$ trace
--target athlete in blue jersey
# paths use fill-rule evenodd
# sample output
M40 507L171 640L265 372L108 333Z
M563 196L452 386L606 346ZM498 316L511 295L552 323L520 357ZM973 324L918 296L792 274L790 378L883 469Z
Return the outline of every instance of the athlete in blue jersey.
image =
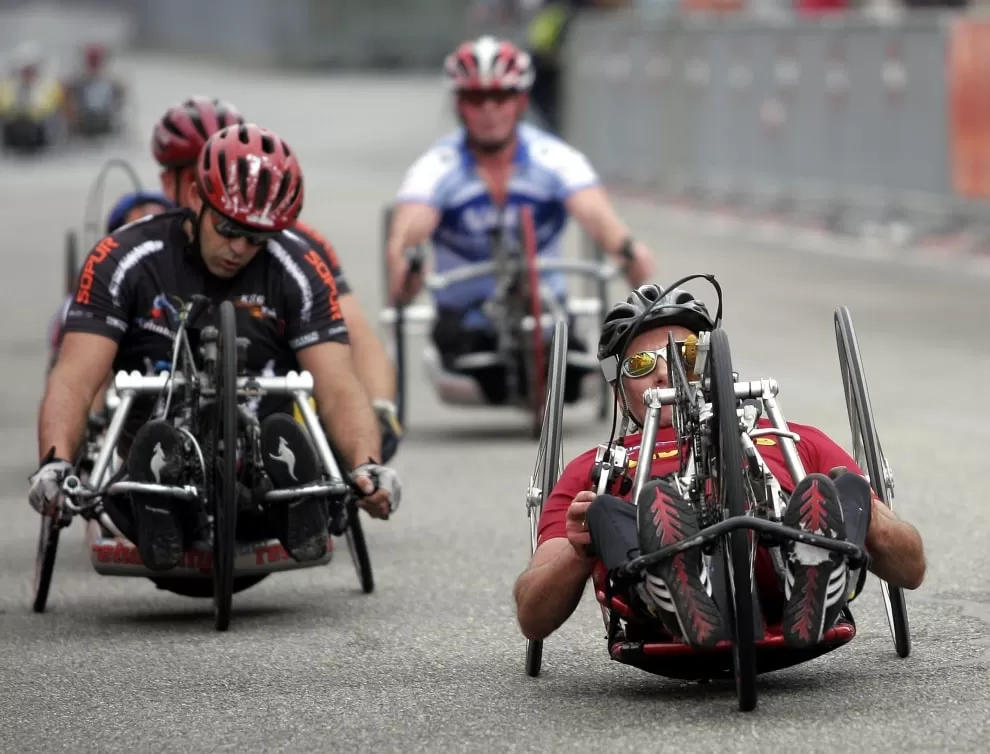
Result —
M618 219L594 169L583 154L556 137L520 121L525 112L534 75L529 55L510 43L487 36L461 44L445 61L445 78L454 95L461 128L435 142L409 169L399 190L388 242L389 288L392 303L410 301L422 287L422 276L408 278L408 263L403 251L431 239L438 273L491 258L491 234L501 227L517 235L520 206L532 206L540 256L559 256L567 218L572 215L587 234L618 260L631 286L637 286L653 276L653 260L648 248L632 239L626 226ZM496 343L493 327L480 308L495 292L494 276L454 285L435 294L437 317L433 337L444 367L450 370L454 360L467 353L494 351ZM503 403L506 396L505 379L488 369L485 374L475 374L489 403ZM571 403L580 393L580 381L587 370L569 370L564 400ZM541 279L563 299L566 295L564 275L547 272ZM570 348L584 348L572 341Z

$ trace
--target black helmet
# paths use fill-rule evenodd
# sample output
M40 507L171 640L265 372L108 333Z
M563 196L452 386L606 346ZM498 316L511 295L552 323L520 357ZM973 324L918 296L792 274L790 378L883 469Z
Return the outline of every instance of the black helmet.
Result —
M646 284L634 290L625 301L614 305L605 318L599 339L597 357L609 382L617 377L617 360L621 357L633 336L657 327L678 325L696 332L715 330L715 324L704 303L694 298L692 294L682 289L674 288L666 292L655 284ZM605 368L610 361L612 367Z

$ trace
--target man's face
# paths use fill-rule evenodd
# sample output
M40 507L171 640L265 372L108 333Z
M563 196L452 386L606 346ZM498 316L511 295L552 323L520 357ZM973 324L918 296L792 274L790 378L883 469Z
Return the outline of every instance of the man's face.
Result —
M179 206L190 207L187 203L187 198L190 194L190 188L195 189L195 167L185 167L180 169L170 168L163 169L159 174L162 190L166 197Z
M232 277L250 263L265 244L265 240L248 229L239 228L211 209L206 207L200 226L200 243L201 253L208 270L217 277L226 278ZM199 215L204 204L194 183L187 193L187 206ZM247 237L238 235L243 232Z
M645 354L667 348L668 333L673 333L675 341L682 344L689 335L693 334L691 330L680 326L664 326L639 334L627 347L620 369L620 375L631 415L642 425L647 411L642 399L643 393L648 389L657 387L664 388L669 387L667 371L667 363L662 354L652 358ZM624 367L630 358L644 368L652 361L656 361L651 371L639 377L630 377L625 374ZM672 426L672 407L668 405L662 408L660 418L660 427Z
M526 108L526 97L517 93L497 90L461 92L457 98L457 109L464 122L465 127L471 140L483 148L496 148L508 142L518 121Z

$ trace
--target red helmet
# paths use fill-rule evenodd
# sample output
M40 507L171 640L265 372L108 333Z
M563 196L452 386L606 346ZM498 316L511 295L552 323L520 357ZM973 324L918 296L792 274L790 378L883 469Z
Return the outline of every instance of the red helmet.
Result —
M521 92L529 92L535 77L530 55L510 42L500 40L486 35L472 41L464 42L444 60L444 73L447 84L454 92L491 89Z
M244 119L236 109L228 103L198 95L172 107L158 121L153 131L152 149L155 160L164 168L182 168L195 165L205 142L218 131L230 125L244 123Z
M99 66L106 60L107 54L107 49L102 43L91 43L86 45L84 52L85 61L88 67L94 68Z
M228 127L211 136L204 146L200 156L196 173L197 184L206 203L219 214L244 227L261 232L280 231L292 226L300 214L303 202L303 175L295 154L277 134L254 124L242 124Z

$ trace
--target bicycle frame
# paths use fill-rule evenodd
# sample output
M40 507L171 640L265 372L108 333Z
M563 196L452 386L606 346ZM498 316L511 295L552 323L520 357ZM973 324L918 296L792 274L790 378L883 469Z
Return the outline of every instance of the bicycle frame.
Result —
M140 396L160 396L168 390L164 413L167 418L174 394L185 398L184 405L195 429L201 400L217 398L217 391L210 379L210 368L201 374L196 371L186 329L195 302L183 308L173 350L172 368L176 373L165 371L151 377L137 372L119 372L114 379L114 387L119 401L93 465L88 485L72 474L63 481L63 519L66 526L75 514L90 520L97 520L117 537L124 537L103 509L102 500L105 496L138 492L206 504L205 490L197 485L166 485L129 481L105 482L117 444L135 401ZM240 377L237 381L237 395L243 398L256 398L271 395L291 396L313 440L328 480L265 492L262 497L267 503L303 497L342 497L351 492L351 486L343 477L310 400L314 384L311 373L293 371L282 377ZM271 554L279 543L273 541L251 544L238 560L237 573L258 572L253 562L264 572L316 565L329 560L329 552L323 560L299 565L280 554ZM113 572L123 575L129 568L135 575L148 576L134 554L117 552L122 545L100 539L91 542L95 567L102 573L100 563L114 562ZM206 467L202 451L193 433L179 426L196 451L205 479ZM208 339L204 330L203 356L207 364L216 359L216 343ZM203 562L182 564L185 570L203 569ZM189 375L175 368L181 363ZM263 550L269 551L265 558L260 554Z
M867 557L863 549L852 543L827 538L784 526L780 522L784 505L779 485L759 451L753 439L769 435L777 436L789 472L796 485L806 474L795 443L801 438L789 429L777 400L780 385L772 378L752 381L737 381L734 385L736 400L757 400L772 423L772 428L756 428L756 412L750 407L737 408L744 459L748 462L748 478L759 500L746 516L726 518L720 510L720 521L702 529L695 537L632 560L615 570L618 578L631 577L651 565L684 551L707 544L737 529L750 529L772 538L792 540L839 552L848 557L852 568L858 567ZM632 503L637 504L642 490L649 479L662 407L676 405L682 397L676 388L652 388L645 391L642 398L647 410L644 418L640 447L640 459L633 480ZM704 503L704 483L708 472L693 442L681 470L674 478L680 490L688 496L700 511ZM614 448L610 458L607 444L599 447L599 463L603 472L599 484L599 489L607 489L616 478L629 469L625 448ZM708 379L704 378L697 383L693 398L702 424L701 437L709 435L707 425L712 417L712 403L707 399ZM699 339L699 364L708 347L704 332ZM679 448L683 448L683 438L679 437Z

